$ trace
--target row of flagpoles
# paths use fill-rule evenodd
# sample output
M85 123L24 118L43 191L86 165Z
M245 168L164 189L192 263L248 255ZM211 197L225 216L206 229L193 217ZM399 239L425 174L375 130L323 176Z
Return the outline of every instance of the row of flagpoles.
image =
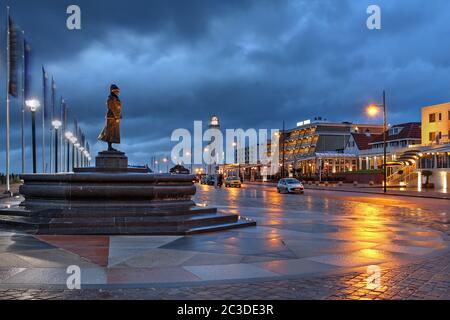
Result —
M65 99L61 96L59 103L59 113L56 109L56 84L52 76L50 100L48 94L48 74L43 65L42 70L42 107L40 111L42 116L42 173L49 173L70 172L74 167L89 166L91 160L89 144L75 117L71 125L69 119L69 108ZM10 115L10 105L13 98L21 105L21 117L22 173L26 172L25 114L27 106L31 111L33 124L32 128L33 148L33 173L37 173L36 165L35 134L35 113L41 105L39 100L31 98L30 93L31 76L30 69L31 47L24 37L24 32L12 20L9 7L7 7L6 77L6 193L10 193ZM47 141L49 148L48 159L46 154L47 150Z

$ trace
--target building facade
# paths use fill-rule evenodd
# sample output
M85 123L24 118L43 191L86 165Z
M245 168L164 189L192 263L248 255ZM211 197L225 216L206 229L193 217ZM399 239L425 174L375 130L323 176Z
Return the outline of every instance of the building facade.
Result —
M422 132L423 142L421 147L418 151L417 170L417 186L420 188L427 182L433 186L436 191L448 192L450 172L450 141L449 136L450 132L450 103L445 103L422 108Z
M373 134L369 132L363 133L353 133L345 152L355 154L357 157L359 170L377 170L383 168L384 148L384 137L383 133ZM392 165L396 163L401 155L412 148L421 144L421 124L417 122L411 122L392 126L386 131L387 153L387 163Z
M426 107L422 108L422 131L423 145L429 145L445 143L450 143L450 103L443 103L445 104L440 104Z
M316 117L312 122L308 120L300 122L296 128L285 131L280 141L281 149L280 154L282 164L284 159L285 169L288 175L303 178L322 176L322 174L332 174L358 170L357 154L345 151L353 133L368 132L378 133L382 132L382 125L355 124L348 122L336 123L330 122L320 117Z

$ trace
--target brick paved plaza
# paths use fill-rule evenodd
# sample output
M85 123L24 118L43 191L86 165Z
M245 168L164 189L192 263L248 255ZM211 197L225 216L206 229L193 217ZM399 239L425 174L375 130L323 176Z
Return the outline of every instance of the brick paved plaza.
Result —
M448 200L426 199L314 190L307 190L306 195L280 195L270 186L249 185L241 189L217 189L200 185L196 198L199 204L216 206L224 212L238 213L256 220L259 226L185 237L85 236L33 236L11 230L2 230L0 237L0 299L449 299L450 271ZM79 265L82 272L82 289L70 291L65 287L68 265ZM367 288L367 268L371 264L381 269L381 283L375 288ZM12 204L14 200L2 199L2 206Z

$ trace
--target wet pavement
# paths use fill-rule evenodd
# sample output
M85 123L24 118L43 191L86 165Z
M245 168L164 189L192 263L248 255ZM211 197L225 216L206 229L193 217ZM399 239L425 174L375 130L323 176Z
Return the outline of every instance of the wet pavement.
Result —
M199 186L196 201L201 205L217 206L221 211L243 215L258 221L256 227L184 237L86 236L32 236L8 230L0 231L0 298L54 298L58 299L103 298L120 299L131 298L154 299L254 299L263 298L284 299L348 299L431 298L448 299L450 273L448 200L426 199L315 190L307 190L306 195L280 195L270 186L248 185L241 189L217 189L207 186ZM66 268L71 265L80 266L82 273L82 291L66 291ZM368 287L368 266L376 266L380 272L381 282L375 287ZM8 205L4 198L0 205Z

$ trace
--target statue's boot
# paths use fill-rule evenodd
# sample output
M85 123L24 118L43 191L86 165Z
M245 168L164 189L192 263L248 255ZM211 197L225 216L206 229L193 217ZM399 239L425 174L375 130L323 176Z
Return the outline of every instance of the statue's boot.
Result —
M117 151L117 150L112 147L112 143L108 143L108 151L114 151L112 152Z

